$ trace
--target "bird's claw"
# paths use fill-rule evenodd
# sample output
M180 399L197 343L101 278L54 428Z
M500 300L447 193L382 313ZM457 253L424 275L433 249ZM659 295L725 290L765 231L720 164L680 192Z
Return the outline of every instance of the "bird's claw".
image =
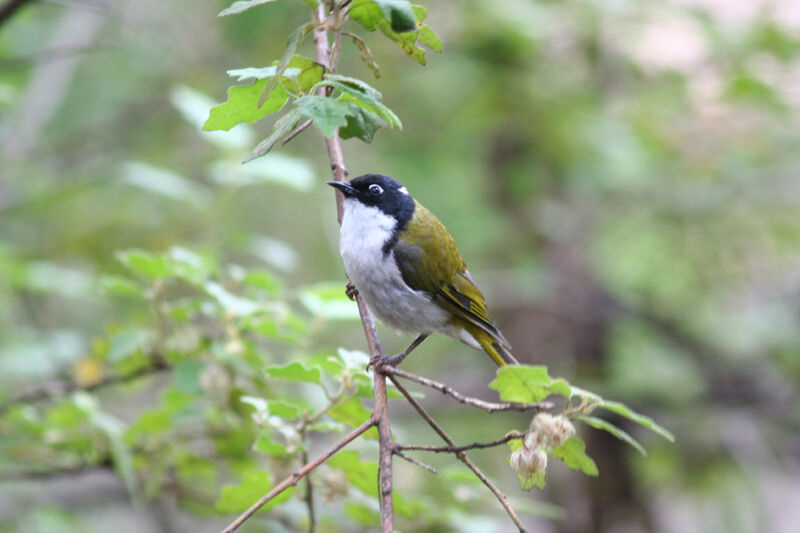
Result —
M358 290L356 288L352 283L348 282L346 286L345 294L351 301L355 301L358 294Z
M390 357L378 355L372 356L367 364L366 369L368 372L372 367L376 371L380 371L383 367L388 366L394 367L402 361L404 354L398 354Z

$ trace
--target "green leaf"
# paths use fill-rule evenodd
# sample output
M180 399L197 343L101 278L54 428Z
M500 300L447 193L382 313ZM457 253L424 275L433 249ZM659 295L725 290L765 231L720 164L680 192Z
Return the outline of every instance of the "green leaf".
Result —
M559 447L553 448L549 451L553 456L561 460L570 468L574 470L579 470L590 476L597 476L598 472L597 467L593 460L585 454L585 445L583 441L576 437L571 437Z
M299 112L303 115L313 120L314 124L322 133L326 137L331 137L339 127L347 125L346 116L353 113L349 106L332 98L315 95L309 95L296 99L295 103Z
M620 428L602 419L593 416L585 415L581 415L576 418L597 429L604 430L634 447L638 451L644 456L647 455L646 451L642 445L629 434Z
M398 33L392 30L388 21L383 20L378 23L378 28L402 50L413 59L422 65L426 65L425 50L416 46L418 32L414 32Z
M276 72L274 76L268 80L258 100L258 107L261 107L269 100L272 93L276 88L281 77L288 66L298 46L307 35L315 28L313 22L308 22L295 29L287 40L286 48L283 55L276 66Z
M354 43L359 50L361 59L371 70L376 78L380 78L380 69L371 50L366 44L362 38L352 33L348 34L352 39Z
M375 135L379 129L387 127L387 124L378 116L363 109L358 108L354 114L347 116L347 122L345 126L339 129L339 136L343 139L357 138L366 143L371 143Z
M237 485L223 486L219 500L215 504L216 510L223 513L240 513L247 509L260 498L270 491L273 486L270 480L270 473L258 470L250 470L245 473L241 482ZM268 510L290 499L295 488L290 486L261 508L261 511Z
M376 90L364 82L360 80L343 76L326 75L326 80L319 83L318 86L330 86L337 90L331 96L337 100L353 103L362 108L370 112L379 116L384 120L392 127L397 127L402 129L402 124L396 114L395 114L381 102L381 93Z
M143 331L134 330L126 330L118 333L112 338L108 356L108 360L113 363L120 361L135 353L139 352L143 344L144 336Z
M241 13L256 6L275 1L276 0L240 0L235 2L230 6L217 14L218 17L222 17L235 14Z
M490 383L489 387L499 392L500 398L504 401L523 403L535 403L543 400L552 394L558 394L570 398L571 389L568 383L561 378L555 379L549 377L546 366L514 365L498 368L496 379Z
M402 125L398 117L387 107L381 103L373 100L367 96L362 94L355 95L350 92L344 92L338 97L338 101L351 103L370 113L379 117L392 128L396 127L402 130Z
M419 32L417 38L420 43L432 49L437 52L442 52L443 48L442 42L432 29L425 25L421 24L427 17L427 11L422 5L413 5L412 8L418 22Z
M373 31L377 29L377 25L385 17L377 3L373 0L355 0L351 5L349 12L349 18L356 22L369 31Z
M285 445L275 441L272 437L272 430L264 430L259 436L254 444L253 448L259 452L274 458L283 458L291 456L292 454Z
M274 128L274 132L255 147L250 156L242 162L245 163L268 153L274 145L284 137L292 132L299 124L303 120L303 116L298 109L294 109L276 121Z
M420 27L418 38L419 42L437 52L443 52L443 45L440 39L430 27L424 25Z
M211 265L207 260L198 254L186 248L178 246L173 246L169 251L169 257L172 275L189 283L196 286L201 286L211 274Z
M670 432L658 424L652 419L644 415L638 414L625 405L619 402L608 400L602 400L595 406L612 411L641 425L655 432L671 442L675 442L675 436Z
M258 301L252 300L235 295L228 291L219 283L215 281L210 281L204 284L204 290L215 299L222 309L227 313L233 316L246 316L266 310L265 305Z
M382 98L382 95L379 91L360 79L348 76L331 73L325 73L324 80L332 82L336 82L338 83L328 85L341 90L345 90L349 92L357 92L368 96L373 100L380 102Z
M279 111L285 104L289 97L289 93L281 86L270 92L269 98L259 106L259 99L270 80L278 80L277 76L266 80L257 80L250 85L242 86L233 86L228 89L228 99L225 103L217 105L210 110L208 118L203 126L203 130L207 131L218 130L228 130L240 123L252 123L269 114Z
M240 82L252 79L258 80L271 78L277 74L277 65L267 67L259 68L249 67L241 69L228 70L227 74ZM292 68L286 68L282 75L287 78L294 79L301 73L300 69Z
M408 0L355 0L352 4L349 13L349 18L360 24L369 31L374 31L380 22L385 22L395 32L399 33L413 31L417 29L415 14Z
M139 479L136 474L133 459L133 453L123 437L126 428L123 422L110 414L102 411L99 403L93 396L81 391L74 394L73 399L75 406L86 414L91 424L101 431L109 441L111 454L115 469L124 483L131 498L135 500L139 499L140 494Z
M378 464L373 461L361 461L357 452L350 450L346 450L338 453L332 457L327 461L328 466L332 468L338 469L344 472L349 482L356 488L363 493L370 496L376 495L377 487Z
M123 296L142 296L145 289L132 280L123 276L105 275L100 280L103 289L106 293Z
M357 427L370 418L371 412L363 406L361 399L357 397L352 397L344 401L337 403L330 408L327 413L333 420L345 423L353 427ZM370 437L375 436L374 428L365 434Z
M384 18L389 20L391 28L394 32L400 33L413 31L417 29L417 25L414 12L408 0L374 0L380 8Z
M282 366L270 366L265 368L266 374L270 377L290 381L310 382L312 383L321 384L321 373L319 368L315 367L306 367L299 362L292 362Z
M325 71L324 66L312 60L300 55L294 55L288 63L287 71L296 69L300 71L296 78L297 86L296 88L298 92L306 92L323 79Z
M264 269L254 269L252 270L248 270L241 279L241 282L252 287L264 290L268 292L272 292L276 291L282 287L282 283L279 280L271 271Z
M117 252L115 255L118 260L130 270L145 277L153 279L162 279L168 277L171 273L166 258L159 256L140 250L127 250Z
M280 400L269 400L266 408L270 415L277 416L286 419L292 419L297 418L302 414L303 409L300 405Z

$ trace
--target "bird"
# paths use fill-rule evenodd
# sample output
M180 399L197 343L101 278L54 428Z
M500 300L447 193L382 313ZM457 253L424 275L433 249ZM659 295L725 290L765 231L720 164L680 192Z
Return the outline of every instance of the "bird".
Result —
M485 351L498 366L518 363L512 354L510 345L490 317L484 297L469 272L449 231L437 217L412 197L405 186L391 177L379 174L365 174L348 181L327 181L343 195L343 213L340 229L340 252L349 281L348 295L360 294L380 321L401 333L417 335L416 339L401 353L381 360L373 360L371 364L396 366L432 333L438 332L456 339L473 348Z

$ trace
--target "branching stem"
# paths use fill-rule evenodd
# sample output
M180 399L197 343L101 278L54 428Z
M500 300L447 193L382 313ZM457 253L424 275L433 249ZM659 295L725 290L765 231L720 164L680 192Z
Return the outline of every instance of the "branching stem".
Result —
M479 399L466 396L456 391L448 385L437 381L410 373L388 365L382 368L380 372L394 376L401 377L428 387L432 388L450 396L460 403L482 409L490 413L501 411L542 411L553 407L552 402L527 403L505 402L490 402ZM397 383L396 379L392 379L393 383Z
M274 487L271 491L262 497L228 526L224 529L222 533L231 533L239 528L244 522L275 497L289 487L295 485L308 474L356 438L368 430L377 423L374 416L356 428L341 440L316 459L306 464L299 470Z

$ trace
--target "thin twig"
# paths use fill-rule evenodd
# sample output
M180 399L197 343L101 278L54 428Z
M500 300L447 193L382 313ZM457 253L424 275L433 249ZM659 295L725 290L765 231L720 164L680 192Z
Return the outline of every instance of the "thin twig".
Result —
M490 402L475 398L466 396L456 391L448 385L437 381L404 371L392 366L387 366L381 367L381 372L387 374L404 378L434 389L450 396L462 404L469 405L482 409L490 413L501 411L540 411L552 408L554 404L546 401L537 403L495 402ZM394 383L398 382L392 379Z
M23 403L32 403L66 395L77 390L86 391L91 391L108 386L127 383L143 377L161 372L171 367L159 357L155 357L151 365L138 370L129 374L111 376L91 385L82 386L72 381L57 381L41 384L23 391L0 404L0 415L16 405Z
M0 472L0 483L19 481L42 481L60 477L70 477L83 475L99 471L113 471L113 466L110 459L96 464L81 464L56 468L48 470L19 470Z
M401 447L395 446L393 453L401 458L434 474L438 474L437 470L432 466L417 459L409 456L400 451Z
M285 138L281 143L282 146L286 144L306 129L312 124L313 120L312 119L308 119L302 123Z
M305 500L307 508L309 522L308 533L314 533L315 531L316 522L313 489L314 489L311 476L306 477L306 489ZM308 453L304 450L302 453L302 459L306 464L308 461Z
M484 473L468 458L464 452L456 452L456 456L466 465L470 468L477 477L492 491L511 519L518 528L520 533L528 533L515 511L511 507L505 494L500 491L492 481L488 479ZM412 406L420 415L449 446L453 447L457 447L456 443L449 436L427 412L411 395L392 374L389 378Z
M458 453L473 449L482 449L494 447L507 443L512 440L524 438L524 434L513 433L491 442L477 442L461 446L439 446L417 445L396 445L396 450L410 451L408 450L425 451L439 453Z
M373 416L351 432L341 440L316 459L306 464L299 470L274 487L271 491L262 497L228 526L224 529L222 533L231 533L240 527L247 519L258 511L263 506L290 486L295 486L304 477L356 438L368 430L377 423L375 417Z

